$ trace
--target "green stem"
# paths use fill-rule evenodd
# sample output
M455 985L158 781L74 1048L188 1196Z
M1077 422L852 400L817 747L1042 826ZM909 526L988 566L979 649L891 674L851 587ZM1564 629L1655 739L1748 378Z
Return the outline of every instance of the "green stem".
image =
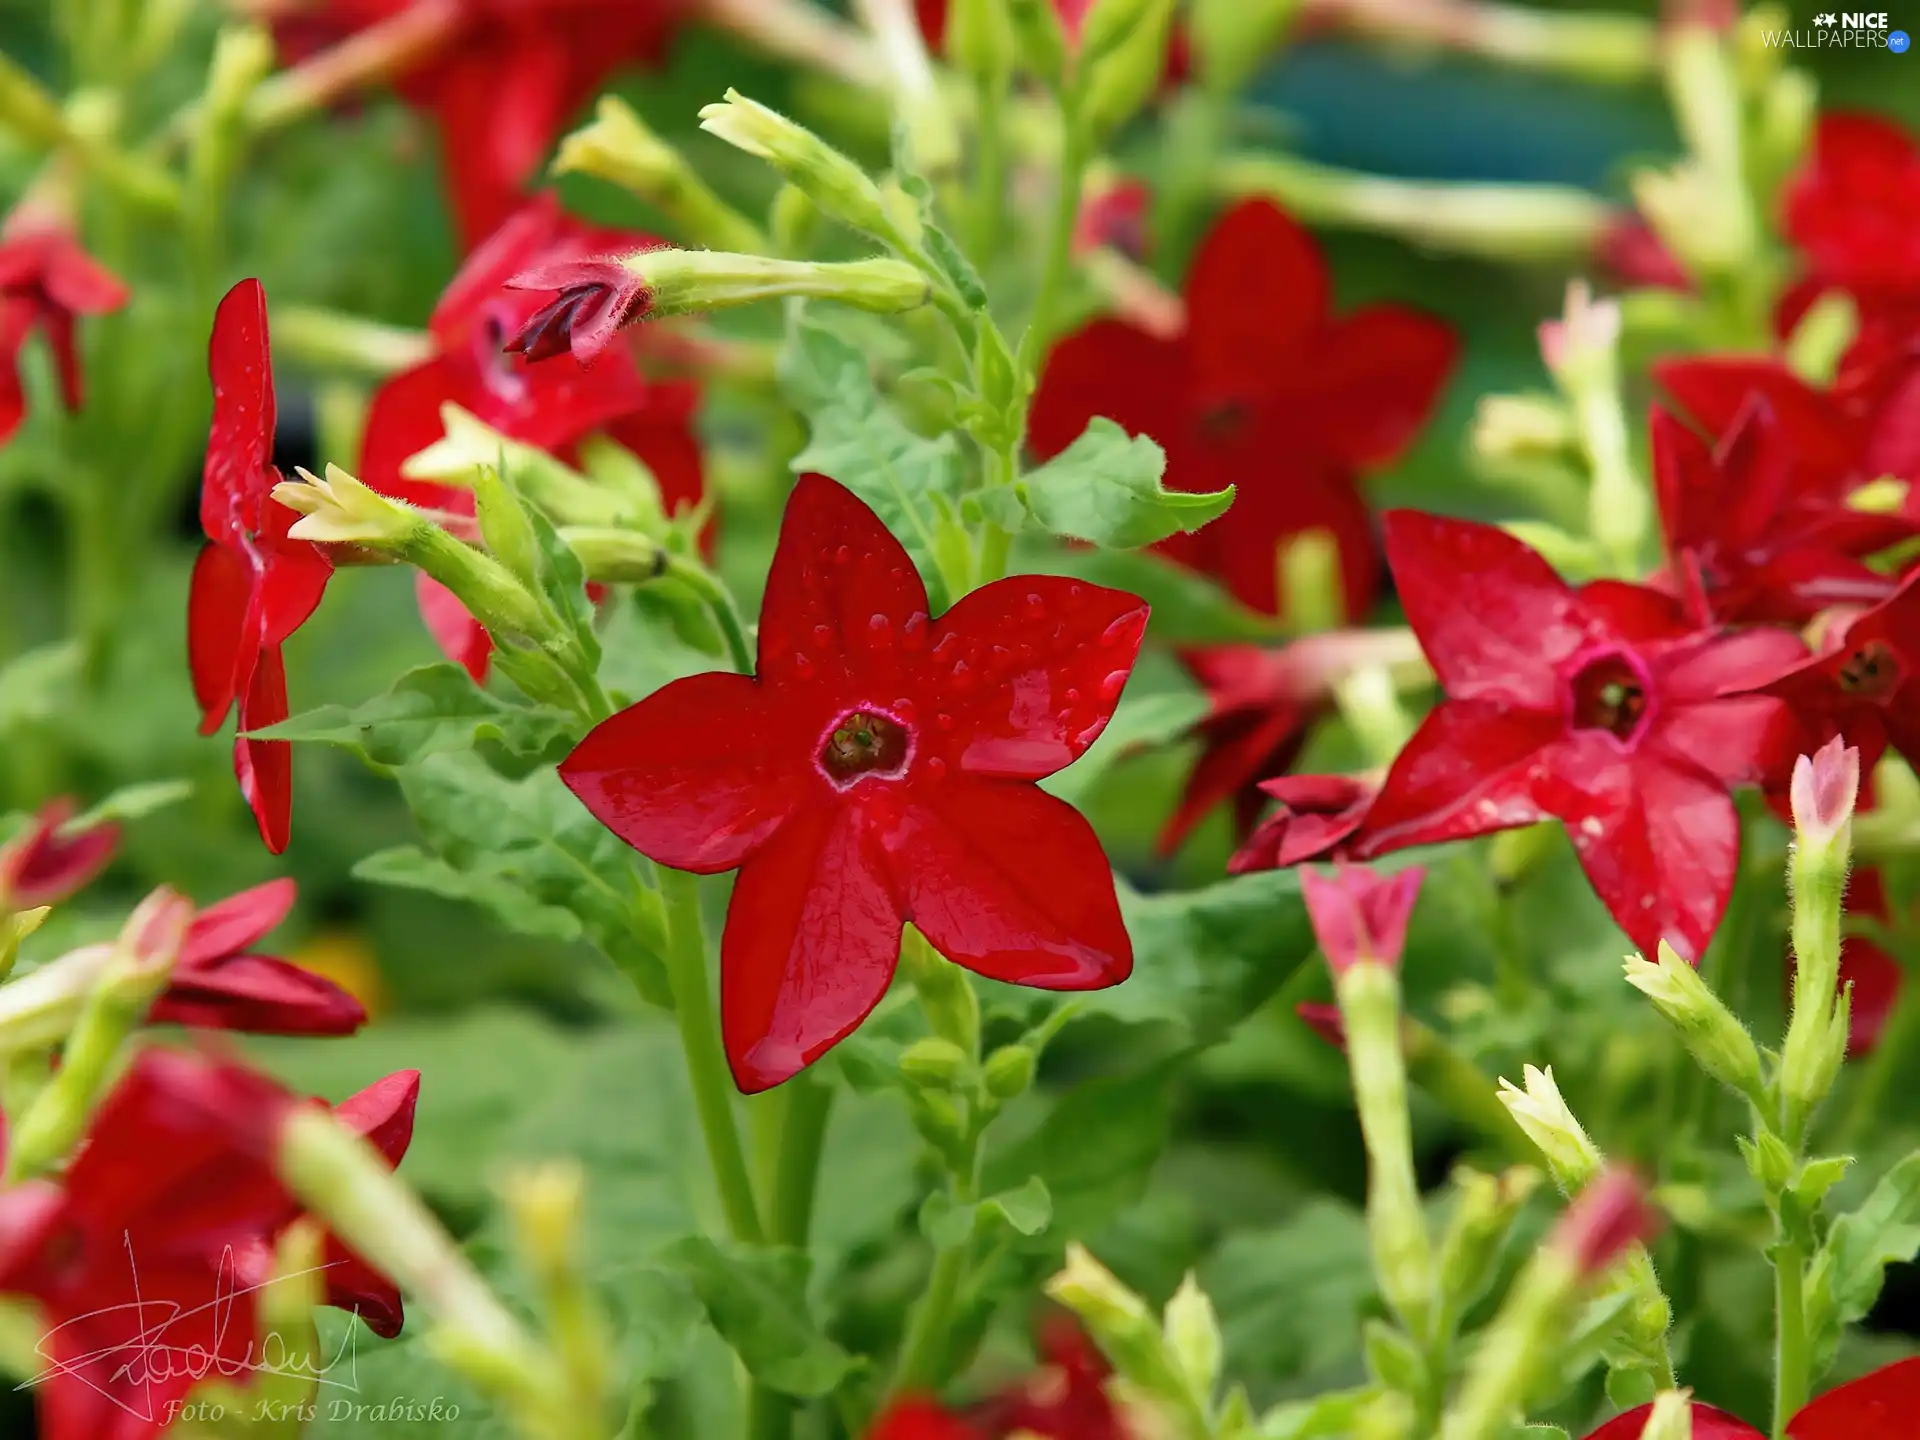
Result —
M1062 157L1056 206L1046 257L1029 324L1020 344L1019 359L1024 373L1035 374L1051 337L1055 313L1069 273L1072 242L1078 219L1086 167L1091 157L1086 137L1076 115L1072 96L1064 98Z
M769 1237L773 1243L805 1249L808 1242L826 1131L834 1095L832 1087L804 1073L786 1084L787 1106L781 1123L769 1210Z
M737 1241L762 1244L763 1232L739 1136L731 1097L734 1090L709 989L705 939L700 910L698 877L660 865L656 868L668 920L667 971L674 999L674 1008L702 1132L730 1230Z
M674 556L669 559L667 574L689 586L707 603L721 631L734 666L742 674L752 675L755 669L754 652L738 610L729 591L712 573L697 563L680 556Z
M998 247L1003 222L1007 167L1003 114L1007 76L997 74L976 76L977 122L976 126L977 162L972 252L976 262L985 265Z
M968 1245L963 1241L938 1252L922 1301L915 1309L904 1341L892 1389L894 1393L936 1389L943 1380L952 1314L964 1274ZM972 1204L978 1189L978 1138L965 1173L954 1176L954 1200L957 1205Z
M1808 1400L1811 1381L1804 1301L1804 1263L1800 1245L1782 1238L1776 1248L1776 1388L1772 1432L1773 1440L1786 1440L1786 1426Z

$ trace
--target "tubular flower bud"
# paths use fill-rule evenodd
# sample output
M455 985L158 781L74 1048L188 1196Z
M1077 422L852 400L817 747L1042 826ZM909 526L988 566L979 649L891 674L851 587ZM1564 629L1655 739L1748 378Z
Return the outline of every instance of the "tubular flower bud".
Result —
M1690 1052L1710 1076L1759 1104L1764 1087L1758 1050L1745 1026L1703 980L1694 967L1683 961L1671 947L1662 941L1656 964L1636 955L1625 958L1626 980L1649 998L1663 1015L1678 1028Z
M824 213L870 236L891 243L897 236L878 185L856 162L801 125L730 88L724 101L705 106L700 112L702 129L771 165L790 183L807 194Z
M1564 1194L1579 1193L1600 1173L1605 1160L1569 1109L1559 1090L1550 1066L1542 1069L1529 1065L1523 1071L1524 1089L1501 1078L1499 1098L1522 1129L1540 1150L1555 1181Z

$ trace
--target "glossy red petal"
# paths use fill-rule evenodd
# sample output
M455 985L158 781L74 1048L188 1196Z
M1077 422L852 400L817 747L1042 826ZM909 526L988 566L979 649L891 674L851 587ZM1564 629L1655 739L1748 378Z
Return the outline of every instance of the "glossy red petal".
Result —
M1273 815L1259 825L1228 863L1229 874L1243 874L1265 869L1282 868L1342 852L1345 842L1360 829L1377 794L1377 787L1354 776L1282 776L1262 783L1260 790L1280 802Z
M1329 284L1325 264L1310 233L1269 201L1242 200L1219 219L1198 247L1185 287L1188 315L1188 337L1196 392L1207 405L1260 395L1271 387L1276 376L1292 373L1307 342L1321 332L1329 310Z
M1791 1440L1912 1440L1916 1417L1920 1417L1920 1358L1911 1358L1890 1364L1814 1399L1794 1416L1787 1428Z
M482 34L467 41L455 65L442 66L430 100L439 131L453 211L465 248L479 244L516 210L566 116L567 55L555 30L518 27L510 34Z
M1293 764L1317 711L1315 707L1276 703L1261 712L1228 716L1203 723L1197 730L1203 749L1185 783L1180 800L1155 843L1161 855L1171 855L1205 816L1217 806L1233 799L1236 803L1236 823L1244 837L1259 809L1259 792L1250 788ZM1241 812L1251 811L1242 823Z
M121 829L117 823L96 824L69 836L62 831L75 814L75 806L71 800L57 799L42 807L26 834L0 848L0 909L31 909L60 902L84 888L106 868L119 848Z
M985 1440L981 1433L961 1418L948 1412L931 1398L907 1397L893 1402L877 1419L867 1434L867 1440Z
M1315 530L1334 541L1339 565L1341 613L1349 620L1363 616L1378 593L1381 569L1372 516L1351 475L1311 456L1291 449L1296 428L1291 412L1283 408L1249 430L1244 442L1231 446L1208 446L1184 468L1179 488L1218 489L1229 483L1239 487L1231 510L1193 535L1173 537L1179 544L1159 548L1219 579L1238 600L1263 613L1281 615L1278 570L1284 545L1296 537Z
M1714 356L1657 362L1652 371L1656 384L1670 396L1680 412L1716 441L1727 435L1741 415L1757 399L1767 404L1798 467L1828 484L1850 471L1858 456L1858 438L1830 399L1799 378L1780 361L1746 356Z
M853 1031L885 994L898 960L903 920L887 880L886 859L857 804L814 805L800 812L742 865L732 896L721 947L722 1036L736 1083L743 1092L756 1094L791 1077Z
M831 688L857 682L885 686L899 676L903 657L929 620L926 588L905 549L866 504L836 481L814 474L800 478L787 504L762 604L757 669L760 679L780 683L818 683Z
M356 1255L335 1237L328 1236L323 1255L325 1286L324 1304L357 1315L376 1335L386 1339L396 1338L404 1329L404 1301L397 1285Z
M1024 575L996 581L965 596L933 625L927 654L935 677L944 681L940 703L954 721L949 733L926 732L926 742L944 750L959 769L985 777L1037 779L1053 774L1080 756L1107 726L1135 663L1148 620L1148 606L1133 595L1061 577ZM973 676L966 688L951 684L954 675Z
M196 698L202 712L201 734L209 734L219 729L233 704L242 651L248 635L247 621L252 589L252 577L235 551L211 542L202 547L194 565L188 596L188 635L189 665ZM250 654L246 666L250 672L255 662Z
M213 540L235 545L258 528L267 493L278 478L271 461L276 415L265 294L259 280L247 279L232 287L216 310L209 347L209 366L213 387L213 412L202 484L201 513L205 533Z
M444 436L441 406L454 402L471 411L477 408L471 386L463 384L462 368L453 358L439 355L388 378L373 395L363 426L358 477L378 492L436 508L446 487L402 479L401 468L406 461Z
M474 618L455 593L421 572L415 576L416 601L426 628L444 655L467 671L477 684L483 684L489 672L493 641L484 626Z
M1032 406L1027 441L1034 453L1046 459L1068 448L1096 415L1109 418L1134 435L1144 435L1171 449L1179 444L1189 422L1185 343L1158 337L1117 319L1099 318L1056 344L1048 356Z
M1090 825L1073 807L1027 784L954 778L926 791L879 832L905 913L938 951L963 966L1003 982L1056 990L1100 989L1123 981L1132 970L1132 948L1118 907L1111 867Z
M1348 840L1355 858L1369 858L1410 846L1463 839L1536 822L1544 813L1533 793L1540 756L1566 733L1560 713L1514 709L1499 701L1446 699L1430 713L1396 759L1357 832Z
M1317 340L1299 382L1299 403L1312 422L1316 447L1321 455L1360 470L1393 462L1432 414L1459 354L1459 343L1450 327L1430 315L1402 306L1384 304L1365 307L1338 321Z
M299 520L297 513L269 498L264 504L261 529L257 541L267 560L257 586L261 644L276 649L313 615L332 576L332 562L312 543L288 539L288 530Z
M1591 631L1569 588L1535 551L1497 527L1410 510L1393 510L1384 515L1385 549L1408 620L1451 699L1480 699L1541 709L1560 705L1559 682L1554 667L1586 646Z
M369 1018L361 1001L332 982L287 960L252 954L229 954L175 970L168 987L149 1013L152 1022L268 1035L339 1036L355 1033Z
M1416 865L1386 877L1361 866L1340 865L1329 878L1309 868L1300 872L1301 892L1316 940L1330 968L1338 974L1360 963L1374 963L1397 969L1405 946L1406 931L1426 872Z
M1535 788L1540 806L1563 821L1590 883L1615 920L1643 953L1651 956L1663 938L1685 959L1698 963L1723 914L1740 858L1738 814L1722 781L1690 764L1645 750L1628 755L1608 735L1578 731L1546 757L1547 777Z
M61 234L50 250L41 282L46 298L56 307L70 315L96 315L110 313L123 307L132 295L129 287L113 273L94 259L70 236Z
M797 733L793 715L758 683L743 676L716 672L679 679L595 727L560 766L560 777L598 819L630 845L660 863L702 874L733 869L769 839L824 780L811 764L820 720L802 714Z
M437 302L428 323L429 332L444 345L463 340L471 323L512 277L538 261L570 225L555 192L542 190L512 211L467 256Z
M285 920L297 898L297 883L291 878L280 878L251 888L201 910L193 921L181 951L180 964L190 966L247 950Z
M235 772L243 794L254 815L264 844L273 855L283 853L290 838L292 787L292 742L249 739L244 733L236 736L234 752ZM279 649L262 650L253 674L251 686L240 707L239 728L242 732L281 723L288 716L285 668Z

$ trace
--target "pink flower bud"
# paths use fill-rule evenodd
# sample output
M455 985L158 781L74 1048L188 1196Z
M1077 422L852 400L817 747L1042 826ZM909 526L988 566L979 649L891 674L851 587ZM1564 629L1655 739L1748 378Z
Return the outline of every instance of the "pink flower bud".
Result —
M70 836L61 832L77 808L71 800L57 799L44 807L26 833L0 849L0 908L31 909L61 902L88 884L113 858L121 838L118 825L110 823L93 826Z
M1836 735L1811 756L1801 755L1795 762L1789 791L1796 830L1803 843L1828 845L1853 816L1860 783L1860 756L1857 748L1846 745L1843 737Z
M1335 975L1363 961L1397 968L1404 948L1407 925L1425 873L1420 867L1410 867L1386 878L1364 867L1339 865L1331 881L1310 870L1301 871L1301 887L1313 931Z
M511 289L559 291L557 298L531 316L504 348L537 362L569 351L584 364L607 350L618 328L645 314L651 300L639 275L612 257L548 264L520 273L506 282Z
M1552 1243L1570 1255L1582 1277L1595 1277L1612 1265L1630 1245L1650 1239L1661 1229L1661 1215L1649 1202L1639 1181L1631 1171L1616 1168L1603 1171L1571 1204L1554 1229Z

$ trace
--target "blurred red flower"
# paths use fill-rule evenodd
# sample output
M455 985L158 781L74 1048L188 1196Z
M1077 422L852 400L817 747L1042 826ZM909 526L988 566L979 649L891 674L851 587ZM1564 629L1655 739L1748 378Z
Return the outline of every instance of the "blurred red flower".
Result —
M511 215L565 125L620 67L659 59L690 7L684 0L321 0L287 9L274 28L282 55L294 60L414 9L432 4L448 12L443 32L395 77L396 88L408 103L430 114L440 137L452 209L463 249L477 244Z
M1802 649L1786 630L1702 631L1671 596L1649 588L1607 580L1572 589L1529 547L1495 527L1404 510L1386 515L1386 543L1400 599L1446 694L1395 761L1358 831L1345 842L1355 858L1559 818L1566 826L1588 879L1623 930L1648 954L1663 937L1696 962L1718 924L1737 868L1739 827L1728 786L1758 780L1777 764L1792 733L1780 706L1745 690L1773 676Z
M200 514L208 541L194 566L188 602L189 659L195 693L203 712L202 734L210 734L222 724L229 709L238 706L234 769L269 851L281 853L289 840L291 809L291 748L289 742L248 739L246 732L286 720L289 711L281 645L316 609L331 573L331 563L317 546L287 538L298 515L270 498L281 476L271 460L276 414L265 297L259 281L248 278L229 291L216 312L209 348L214 404L201 493Z
M1013 576L972 592L936 621L911 558L868 507L834 480L803 476L789 501L762 605L756 677L714 672L677 680L597 727L561 766L561 776L603 824L658 863L704 875L739 868L721 950L723 1033L736 1080L749 1093L781 1083L851 1032L884 994L896 967L903 924L910 919L942 955L992 978L1050 989L1092 989L1124 980L1132 960L1110 869L1092 829L1077 811L1031 784L1075 760L1105 728L1129 676L1146 626L1147 607L1133 596L1057 577Z
M77 806L69 799L61 798L44 805L26 832L0 848L0 912L31 909L58 903L85 887L110 863L120 844L120 826L110 822L92 826L68 836L63 829L75 816Z
M296 897L296 883L282 878L244 891L201 911L192 922L166 988L149 1013L150 1021L261 1034L344 1035L358 1030L368 1017L358 999L323 977L283 959L252 952L259 940L284 920Z
M430 508L465 515L473 514L472 490L404 479L402 464L443 436L442 406L454 403L506 436L572 459L578 441L602 431L635 453L655 474L667 512L700 499L703 461L693 426L699 391L689 382L650 382L625 347L612 346L589 366L564 353L535 366L503 349L542 304L541 297L506 285L527 268L642 247L652 242L642 235L595 229L566 216L550 194L522 206L468 258L442 295L427 325L436 352L429 359L387 381L373 397L364 434L359 477L377 491ZM452 594L422 573L415 581L424 620L445 653L479 680L486 676L492 641Z
M25 416L26 397L19 373L19 352L36 325L44 332L53 354L63 400L68 410L77 410L83 402L83 379L76 337L76 317L113 312L125 305L130 292L120 280L86 254L73 234L62 224L23 210L16 213L0 237L0 444L10 438Z
M257 1363L257 1292L271 1273L273 1244L302 1213L268 1166L274 1137L296 1100L271 1082L241 1067L150 1049L138 1058L100 1108L83 1146L61 1181L33 1180L0 1192L0 1292L31 1298L44 1312L49 1369L35 1382L45 1440L143 1440L166 1429L171 1407L203 1376L237 1377ZM401 1072L354 1096L335 1112L397 1164L411 1136L418 1072ZM336 1242L328 1240L328 1303L355 1310L381 1335L399 1333L399 1294Z
M1054 347L1034 401L1029 441L1038 455L1051 456L1068 447L1094 416L1106 416L1166 449L1168 486L1193 492L1240 486L1231 512L1201 530L1162 542L1164 554L1220 579L1241 601L1270 614L1281 604L1276 570L1282 543L1307 531L1324 531L1337 543L1346 612L1357 617L1376 593L1381 569L1368 513L1355 477L1398 456L1428 416L1452 367L1457 347L1449 329L1431 317L1399 305L1377 304L1334 318L1326 267L1309 233L1268 202L1248 200L1222 216L1200 247L1185 287L1186 332L1166 339L1117 319L1099 319Z
M1057 1316L1041 1329L1041 1365L1036 1371L984 1401L960 1410L951 1410L926 1397L907 1397L893 1403L868 1433L868 1440L1008 1440L1029 1435L1037 1440L1128 1440L1131 1433L1105 1387L1112 1369L1072 1320Z

